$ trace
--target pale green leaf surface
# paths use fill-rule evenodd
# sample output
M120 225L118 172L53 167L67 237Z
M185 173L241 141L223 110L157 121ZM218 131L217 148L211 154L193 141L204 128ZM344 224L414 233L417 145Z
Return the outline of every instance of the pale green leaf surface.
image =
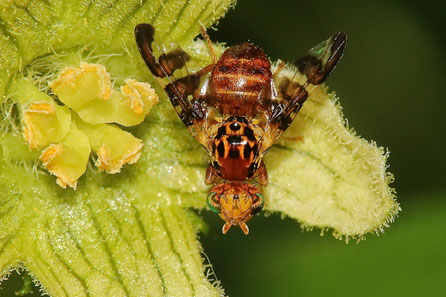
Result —
M383 148L378 148L374 142L370 143L356 135L354 131L346 127L340 107L334 95L328 93L324 86L316 89L300 111L296 119L276 146L272 148L266 160L270 175L270 184L267 189L267 208L273 211L279 211L302 222L307 227L333 228L335 236L342 236L358 238L367 233L380 231L392 221L400 208L395 199L394 191L388 186L394 177L386 171L387 154ZM284 74L290 76L295 72L290 71Z
M38 162L39 151L30 151L24 144L19 116L21 102L12 96L13 86L24 77L44 91L49 92L48 83L66 66L79 65L80 60L100 63L106 67L116 85L120 85L128 78L153 82L136 48L133 35L134 25L143 22L153 23L160 27L159 34L166 42L175 40L186 46L200 30L200 23L207 27L225 13L231 1L68 1L0 1L0 88L2 92L0 134L0 244L0 278L5 278L13 268L27 269L44 291L53 296L219 296L223 290L217 287L215 278L211 279L212 270L204 264L200 245L196 238L198 225L193 213L180 207L175 201L176 193L160 185L146 174L152 164L162 160L152 160L143 150L141 160L135 165L125 167L122 173L114 176L98 172L91 161L86 174L79 181L77 190L65 190L56 185L55 180ZM147 142L155 132L149 121L128 131ZM21 99L25 99L26 91L21 94ZM146 145L145 151L154 149Z
M61 190L55 187L51 177L41 175L39 185L34 180L36 176L32 173L24 173L21 168L11 165L3 165L2 172L9 172L7 177L2 174L1 183L2 188L18 194L2 197L2 247L0 257L4 269L16 266L19 260L53 296L160 296L166 294L170 296L199 296L218 295L218 291L206 280L199 248L186 211L176 206L166 206L141 203L141 196L136 199L125 190L119 191L115 188L99 189L95 184L94 177L89 177L87 183L93 184L78 192Z

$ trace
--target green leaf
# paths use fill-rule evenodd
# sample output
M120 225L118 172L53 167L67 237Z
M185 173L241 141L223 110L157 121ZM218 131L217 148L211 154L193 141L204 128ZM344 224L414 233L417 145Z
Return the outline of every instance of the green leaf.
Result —
M353 130L347 127L335 95L328 93L326 87L318 87L304 105L296 119L276 146L272 148L266 159L270 176L270 184L267 189L266 207L272 211L279 211L300 221L305 228L319 227L323 229L332 228L335 237L360 238L368 232L379 232L391 222L400 209L395 199L394 190L388 186L394 177L387 170L386 162L388 154L384 149L359 137ZM290 71L284 75L291 76L295 71Z
M2 95L0 137L0 277L5 278L12 269L20 268L27 269L44 291L53 296L210 296L223 294L222 290L216 287L206 278L210 273L203 264L200 245L195 236L201 222L185 207L205 208L208 188L204 182L206 165L203 161L204 150L181 123L160 87L150 74L139 55L132 35L135 24L145 22L153 24L157 30L157 41L169 48L178 44L194 58L188 66L191 72L211 62L204 42L191 40L198 34L200 23L207 27L226 11L231 1L190 0L162 1L123 0L119 1L31 0L12 5L10 1L0 2L0 91ZM280 212L296 219L308 227L332 228L337 236L360 237L369 232L380 230L392 219L399 209L389 184L391 177L386 171L386 152L357 136L345 126L339 106L324 87L320 87L309 99L293 124L278 144L272 148L266 159L271 184L265 189L265 206L267 210ZM22 79L30 81L43 92L53 96L48 85L65 66L78 66L80 61L103 65L110 74L114 86L124 85L128 78L151 83L160 97L160 103L153 108L142 124L125 130L143 141L140 161L124 168L116 176L98 172L90 160L86 172L79 180L76 190L59 188L55 180L41 165L35 152L28 149L23 141L20 114L21 103L13 96L14 84ZM216 46L216 51L221 53L224 47ZM292 70L284 75L293 75Z
M123 189L120 194L109 188L101 191L92 180L86 182L92 185L75 192L60 190L56 196L53 183L46 176L38 186L33 173L24 173L21 168L11 165L3 165L2 172L9 172L7 177L3 175L0 181L2 189L9 189L9 194L2 196L2 209L2 247L0 257L3 269L15 267L21 262L37 279L50 294L56 296L122 296L129 295L140 296L151 295L198 296L218 295L218 291L203 276L204 269L194 230L191 226L188 212L176 206L158 206L143 203ZM17 193L14 197L10 193Z
M208 26L225 13L232 1L211 1L203 0L181 1L90 1L32 0L16 2L6 1L0 2L0 76L1 106L0 143L0 249L0 278L5 279L12 269L22 268L27 270L45 293L55 296L207 296L223 295L223 291L206 278L213 273L203 263L201 248L196 236L200 224L193 213L175 203L176 193L145 174L151 166L163 160L151 158L147 151L164 150L161 146L153 147L148 143L162 137L161 130L155 131L149 120L137 127L128 128L130 132L145 142L140 162L123 169L121 173L114 176L98 172L90 161L86 173L80 178L76 190L60 188L38 160L39 155L25 147L20 109L24 107L22 99L29 100L33 98L14 98L15 84L24 79L31 82L43 92L53 96L48 85L65 66L78 66L80 60L105 65L115 85L124 85L126 79L153 82L137 50L133 35L134 25L143 22L154 23L166 44L174 40L187 48L200 29L200 24ZM160 120L174 110L158 107L152 121Z

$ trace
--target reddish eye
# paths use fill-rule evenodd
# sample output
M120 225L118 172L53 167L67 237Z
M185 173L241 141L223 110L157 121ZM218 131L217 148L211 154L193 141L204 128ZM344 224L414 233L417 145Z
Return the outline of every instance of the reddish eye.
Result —
M253 198L253 204L254 204L252 208L251 214L253 215L258 213L263 209L264 203L264 199L262 194L257 192Z

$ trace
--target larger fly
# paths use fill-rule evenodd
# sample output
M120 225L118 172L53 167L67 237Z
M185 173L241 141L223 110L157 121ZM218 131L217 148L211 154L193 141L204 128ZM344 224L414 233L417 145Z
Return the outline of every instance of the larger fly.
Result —
M342 56L346 45L347 35L339 31L328 39L311 49L308 54L294 63L300 73L306 76L306 83L300 84L292 78L287 78L280 74L285 65L281 62L272 74L270 60L261 48L248 42L230 47L217 59L208 36L203 32L213 59L212 63L198 71L178 79L173 76L175 71L184 67L190 56L181 49L176 49L156 57L152 47L154 43L160 49L154 40L155 30L152 25L143 23L136 26L135 31L136 41L142 57L153 75L160 78L167 78L164 88L179 117L196 139L205 147L210 159L206 175L206 183L213 185L207 197L207 205L225 221L222 231L225 235L232 225L239 226L246 235L250 232L246 223L255 214L261 211L264 205L262 190L268 183L267 170L263 159L268 150L290 125L310 93L306 89L311 85L319 85L325 81Z

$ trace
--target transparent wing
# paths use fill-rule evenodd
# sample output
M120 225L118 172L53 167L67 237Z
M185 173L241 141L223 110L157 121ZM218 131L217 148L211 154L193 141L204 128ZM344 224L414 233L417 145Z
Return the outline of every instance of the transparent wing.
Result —
M272 102L272 105L267 114L268 120L264 136L262 140L260 151L260 156L263 156L266 152L280 137L293 121L305 101L311 94L307 91L308 85L320 85L326 80L341 58L345 49L347 40L347 35L342 32L337 32L327 40L310 49L307 55L292 63L297 67L297 71L304 75L306 79L305 83L301 84L294 79L281 74L285 64L280 63L273 76L276 86L279 99Z

